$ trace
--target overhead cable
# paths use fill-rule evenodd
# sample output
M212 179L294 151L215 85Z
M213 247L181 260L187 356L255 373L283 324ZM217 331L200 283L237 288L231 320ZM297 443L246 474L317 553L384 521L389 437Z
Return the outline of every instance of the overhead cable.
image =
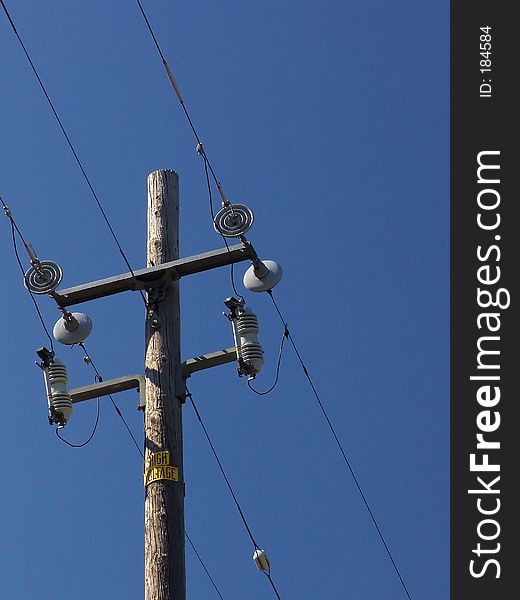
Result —
M211 575L207 569L199 553L193 543L187 532L185 530L185 536L189 543L196 556L201 564L209 579L218 595L221 600L224 600L222 595L220 591L214 581Z
M288 328L287 323L276 302L271 289L266 292L269 295L278 314L287 331L287 336L295 352L299 362L305 375L336 443L352 477L360 495L375 527L382 543L388 555L405 593L409 600L412 600L396 563L378 524L376 519L364 493L339 438L328 414L306 367L299 351Z
M208 171L208 161L206 155L203 156L205 175L208 192L209 205L212 221L214 223L215 216L213 208L213 200L211 186ZM233 290L235 294L239 299L243 299L243 297L237 290L235 282L234 273L234 264L235 263L231 262L230 267L230 273L231 285ZM231 253L226 237L220 232L221 237L229 254Z
M27 249L27 243L16 223L10 209L5 203L0 195L0 200L3 207L4 211L10 222L13 250L22 275L25 279L25 271L19 255L16 239L16 234L18 234L23 244ZM54 353L53 341L51 337L33 293L26 285L26 288L30 296L43 329L49 341L51 349Z
M136 0L138 6L145 23L160 57L168 78L187 120L197 142L196 150L203 160L209 195L210 210L213 222L215 218L209 174L210 174L216 186L222 201L223 206L228 207L233 214L233 205L227 200L220 182L207 155L203 144L184 101L178 85L170 68L146 13L140 0ZM231 262L230 269L231 284L234 292L240 299L244 297L237 291L234 276L234 264ZM226 249L230 252L228 243L225 237L221 233Z
M3 9L16 37L39 84L69 147L97 205L123 259L132 276L135 278L135 274L104 209L94 188L85 170L57 111L53 103L25 45L21 37L5 4L4 0L0 0ZM147 305L146 299L142 290L138 290L145 305Z
M140 0L136 0L138 6L156 48L160 56L164 68L171 85L175 93L192 131L197 142L197 151L203 159L209 170L221 197L224 205L229 204L225 196L220 182L218 179L206 153L200 137L195 127L189 112L186 106L178 85L168 64L149 20L142 4Z
M230 493L246 530L256 551L261 551L254 537L250 527L245 517L244 513L218 455L214 445L204 423L192 396L191 392L186 387L186 396L189 398L195 413L218 465ZM273 581L269 570L262 572L266 575L277 598L281 600L279 593Z

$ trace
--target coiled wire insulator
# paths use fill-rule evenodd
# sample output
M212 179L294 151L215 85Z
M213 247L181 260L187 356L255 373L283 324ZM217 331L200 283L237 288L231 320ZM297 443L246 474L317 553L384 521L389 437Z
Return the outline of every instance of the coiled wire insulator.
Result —
M239 237L245 234L252 226L254 218L252 211L247 206L240 204L233 204L227 203L217 214L214 219L214 227L217 232L226 237Z

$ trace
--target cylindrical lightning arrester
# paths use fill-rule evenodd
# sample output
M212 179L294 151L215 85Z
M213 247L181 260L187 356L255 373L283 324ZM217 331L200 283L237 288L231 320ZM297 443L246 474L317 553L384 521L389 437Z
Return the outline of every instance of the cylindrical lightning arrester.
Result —
M73 411L71 397L67 389L68 379L66 366L59 360L54 358L54 354L44 348L36 351L42 360L41 367L44 373L44 379L48 404L49 413L48 417L50 425L57 424L60 428L66 425Z
M226 306L230 309L230 313L227 315L232 324L238 362L238 372L239 376L246 375L250 381L255 378L257 373L260 371L264 361L263 356L263 349L257 338L259 330L257 315L249 309L244 308L244 300L240 301L233 298L228 298L225 302Z

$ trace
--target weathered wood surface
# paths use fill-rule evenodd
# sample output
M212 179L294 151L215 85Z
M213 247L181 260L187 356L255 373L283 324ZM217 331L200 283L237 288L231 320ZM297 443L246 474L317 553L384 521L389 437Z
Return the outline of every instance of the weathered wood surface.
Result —
M182 426L182 405L175 395L175 381L176 369L180 363L179 293L178 282L173 282L168 285L163 298L152 292L148 297L150 308L146 321L146 354L145 358L146 406L144 419L145 441L145 466L151 452L169 451L172 465L179 468L179 481L161 480L152 482L145 488L145 600L185 600L184 513L184 494ZM178 175L172 170L160 170L150 174L148 178L148 233L147 266L152 266L178 259L179 255L178 230L179 222L179 200Z

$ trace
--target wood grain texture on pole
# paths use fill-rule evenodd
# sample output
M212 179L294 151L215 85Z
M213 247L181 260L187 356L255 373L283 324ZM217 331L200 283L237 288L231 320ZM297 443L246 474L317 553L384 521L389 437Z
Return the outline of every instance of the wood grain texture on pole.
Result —
M175 395L176 370L180 364L180 338L179 291L178 282L170 282L163 290L155 291L151 290L148 296L149 308L146 321L146 353L145 357L146 405L144 418L145 446L145 464L147 464L151 453L169 451L172 465L178 468L178 481L162 479L149 483L145 489L145 600L185 600L184 511L183 445L182 434L182 405ZM147 266L153 266L179 258L179 194L178 175L172 170L159 170L148 175L148 223Z

